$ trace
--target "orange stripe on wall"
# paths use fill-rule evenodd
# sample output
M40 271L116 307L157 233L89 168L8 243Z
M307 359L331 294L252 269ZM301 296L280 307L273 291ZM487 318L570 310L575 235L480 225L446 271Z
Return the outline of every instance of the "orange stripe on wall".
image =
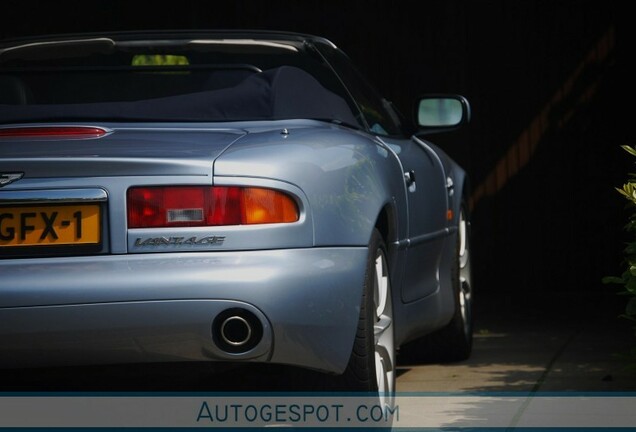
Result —
M606 32L586 54L583 59L541 110L530 122L527 128L521 132L518 138L508 149L482 181L474 190L470 200L470 206L472 210L484 198L494 195L500 190L526 165L530 162L541 140L552 125L549 120L553 109L566 101L568 97L572 96L576 84L587 68L605 62L614 49L615 45L615 30L612 25ZM576 103L563 112L557 121L557 127L563 127L573 116L580 107L590 101L598 91L600 77L583 90L575 99Z

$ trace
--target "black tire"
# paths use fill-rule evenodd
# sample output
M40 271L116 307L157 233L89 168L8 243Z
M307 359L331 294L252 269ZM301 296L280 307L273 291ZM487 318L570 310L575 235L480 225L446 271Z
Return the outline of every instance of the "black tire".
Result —
M392 303L388 264L386 257L386 246L378 231L374 230L369 245L369 251L358 327L350 359L342 378L344 387L349 391L377 392L392 395L395 391L395 371L396 361Z

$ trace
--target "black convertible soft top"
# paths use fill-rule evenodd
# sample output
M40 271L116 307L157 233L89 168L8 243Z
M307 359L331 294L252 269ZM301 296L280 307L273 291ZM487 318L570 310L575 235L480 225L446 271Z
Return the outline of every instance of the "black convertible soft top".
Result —
M332 120L352 125L358 124L345 100L323 87L313 76L299 68L291 66L282 66L261 72L250 73L237 84L231 87L156 98L130 101L48 104L31 103L28 89L22 88L19 78L12 76L0 76L0 123L46 122L51 121L87 121L91 120L114 121L190 121L204 122L254 120L271 120L301 118Z

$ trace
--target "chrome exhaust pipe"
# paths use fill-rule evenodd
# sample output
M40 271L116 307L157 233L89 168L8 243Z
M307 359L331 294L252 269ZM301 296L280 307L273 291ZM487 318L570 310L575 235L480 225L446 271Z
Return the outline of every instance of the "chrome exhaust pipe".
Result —
M252 333L252 329L250 323L241 316L235 315L227 318L221 323L220 332L223 341L231 346L240 347L246 344L250 340Z
M263 334L263 326L261 322L254 313L242 308L232 308L221 312L215 319L212 325L212 334L214 342L222 351L233 354L239 354L247 352L254 348L262 340Z

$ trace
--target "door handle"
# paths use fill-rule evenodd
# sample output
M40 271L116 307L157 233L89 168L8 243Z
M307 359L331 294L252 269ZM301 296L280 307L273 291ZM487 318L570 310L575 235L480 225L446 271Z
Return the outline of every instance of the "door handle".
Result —
M412 170L409 171L404 173L404 179L406 183L407 186L410 186L415 183L415 172Z

